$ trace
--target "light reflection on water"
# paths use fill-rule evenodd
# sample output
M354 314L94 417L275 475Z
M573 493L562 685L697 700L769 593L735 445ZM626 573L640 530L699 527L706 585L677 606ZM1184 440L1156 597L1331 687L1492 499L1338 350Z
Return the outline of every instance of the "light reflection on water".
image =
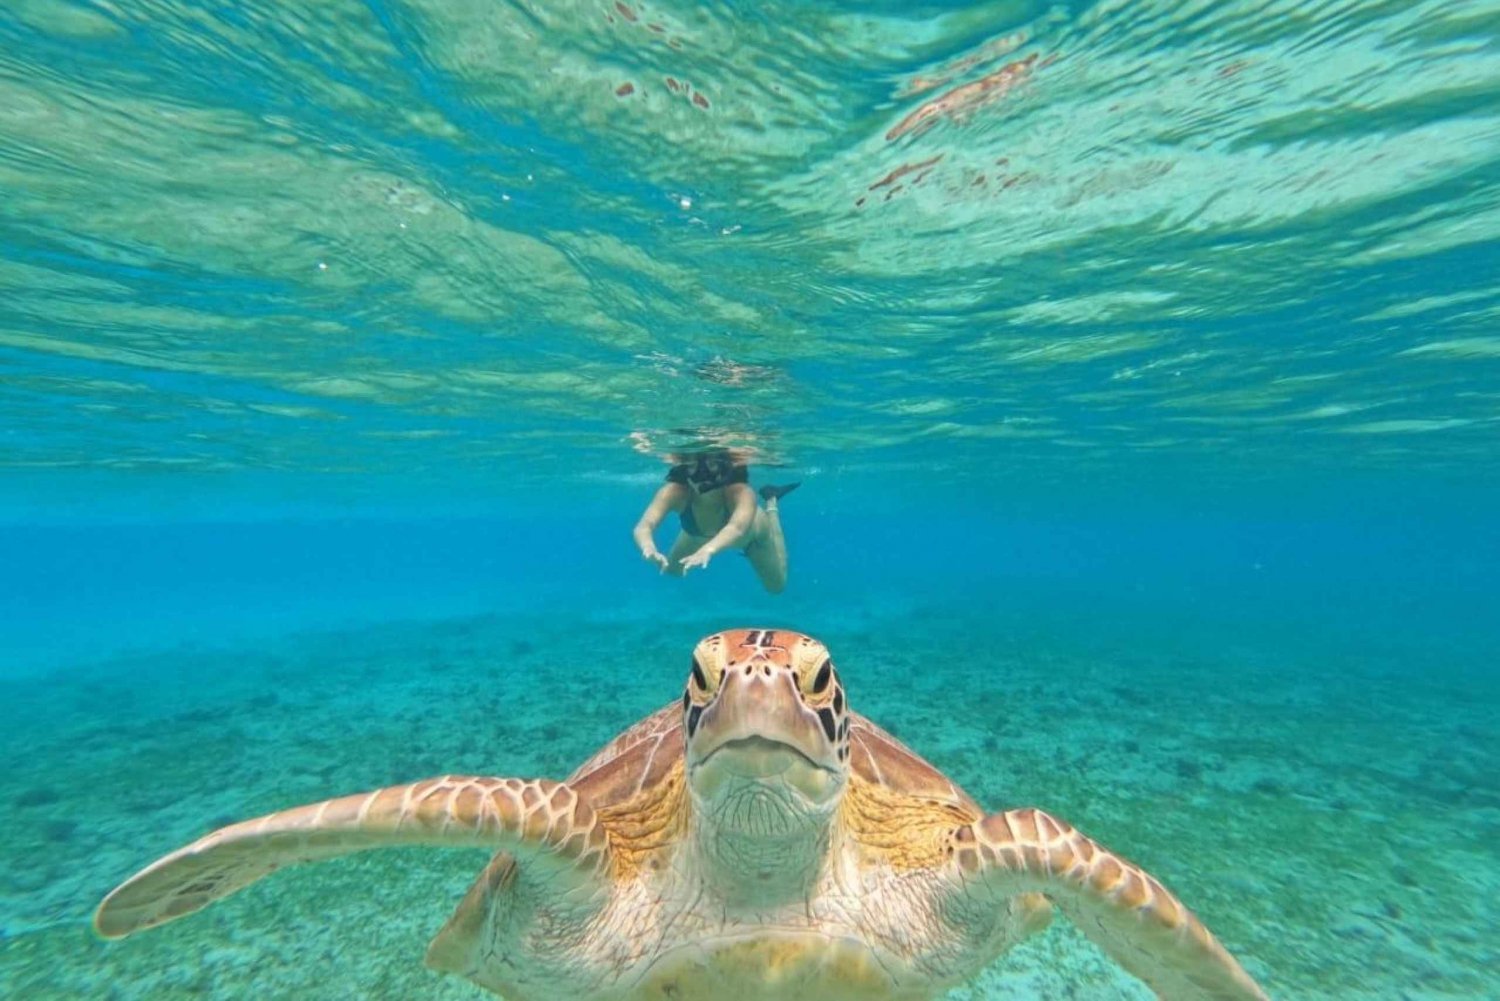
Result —
M0 12L0 416L7 467L361 473L457 467L506 477L638 470L638 455L699 439L757 446L767 459L812 465L855 454L875 469L921 460L939 477L979 453L1026 464L1033 474L1178 460L1267 472L1345 467L1472 471L1493 465L1495 420L1500 72L1493 25L1477 3L1149 3L850 6L410 2L85 3L27 0Z

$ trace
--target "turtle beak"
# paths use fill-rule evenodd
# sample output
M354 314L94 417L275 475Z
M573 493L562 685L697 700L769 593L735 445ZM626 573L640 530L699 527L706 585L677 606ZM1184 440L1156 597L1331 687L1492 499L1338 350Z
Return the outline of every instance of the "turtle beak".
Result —
M778 771L784 771L790 762L785 760L788 751L805 760L806 764L832 772L838 771L835 749L825 735L816 714L803 704L792 675L758 658L726 671L717 698L703 712L689 758L690 765L701 764L722 750L730 749L747 764L769 772L776 758L784 761Z

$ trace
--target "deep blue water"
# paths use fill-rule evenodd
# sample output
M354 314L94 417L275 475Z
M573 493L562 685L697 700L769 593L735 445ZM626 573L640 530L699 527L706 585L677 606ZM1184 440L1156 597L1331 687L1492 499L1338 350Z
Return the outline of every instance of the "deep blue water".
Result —
M1500 635L1494 600L1500 592L1500 554L1490 494L1452 489L1415 498L1366 490L1333 496L1191 497L1045 498L1008 495L931 497L918 504L878 495L879 483L847 484L828 476L813 478L784 507L792 570L786 593L765 596L741 557L729 553L687 580L663 579L636 558L627 533L651 488L600 487L574 507L423 518L419 511L361 515L97 523L73 519L0 528L8 563L0 598L15 614L6 634L17 672L160 645L221 644L300 629L582 606L664 623L684 609L733 621L779 621L809 629L849 608L878 607L904 612L936 606L1023 622L1040 615L1061 630L1141 637L1184 631L1210 649L1217 636L1252 637L1266 648L1426 649L1419 670L1430 671L1449 650L1455 672L1492 671L1488 652Z

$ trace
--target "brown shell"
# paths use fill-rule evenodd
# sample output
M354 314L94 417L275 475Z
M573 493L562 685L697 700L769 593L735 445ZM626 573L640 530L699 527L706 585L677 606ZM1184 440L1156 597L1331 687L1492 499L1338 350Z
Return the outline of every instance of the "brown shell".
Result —
M851 772L872 784L892 791L954 805L980 819L985 813L972 798L939 770L878 725L858 714L851 712L850 749Z
M684 750L680 704L675 701L636 723L599 750L568 777L567 782L597 810L616 805L633 797L643 788L661 782L683 758Z
M621 803L666 777L684 753L681 705L675 701L631 726L581 765L566 781L598 809ZM981 817L982 811L968 795L941 772L880 727L858 713L850 712L851 771L861 779L892 791L952 804Z

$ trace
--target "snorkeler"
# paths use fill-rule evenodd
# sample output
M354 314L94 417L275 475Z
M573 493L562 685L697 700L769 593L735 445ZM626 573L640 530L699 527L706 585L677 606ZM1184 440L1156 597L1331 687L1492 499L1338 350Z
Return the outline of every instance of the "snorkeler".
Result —
M768 593L779 593L784 589L787 576L787 559L777 500L800 485L762 486L759 492L766 505L760 507L748 482L748 464L726 449L685 456L672 456L674 464L633 530L633 536L644 560L657 563L663 572L678 576L693 568L706 568L712 556L726 549L741 548ZM668 512L679 514L682 528L667 556L657 550L654 531Z

